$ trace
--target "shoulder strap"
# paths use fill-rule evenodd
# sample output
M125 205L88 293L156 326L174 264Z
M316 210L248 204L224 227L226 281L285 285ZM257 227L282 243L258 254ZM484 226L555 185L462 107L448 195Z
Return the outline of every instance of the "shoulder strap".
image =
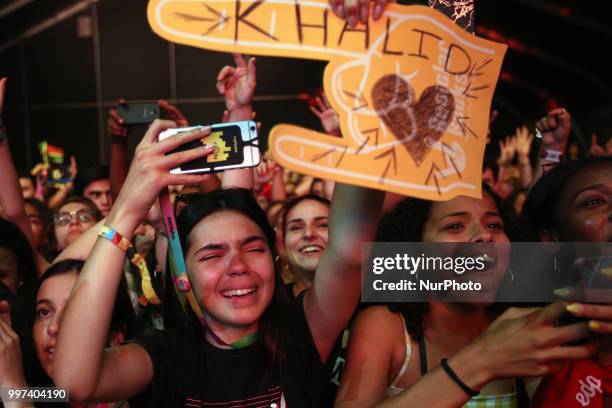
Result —
M427 358L427 354L424 335L422 335L419 339L419 350L420 364L421 376L424 376L428 371Z
M400 312L400 318L401 318L404 331L404 337L405 341L406 353L402 366L400 370L393 381L389 386L393 388L397 388L397 384L407 370L411 357L411 347L410 338L406 328L405 320L402 314Z
M515 390L517 394L518 406L520 408L525 408L529 406L530 400L529 395L525 386L525 384L522 378L516 378L515 381Z

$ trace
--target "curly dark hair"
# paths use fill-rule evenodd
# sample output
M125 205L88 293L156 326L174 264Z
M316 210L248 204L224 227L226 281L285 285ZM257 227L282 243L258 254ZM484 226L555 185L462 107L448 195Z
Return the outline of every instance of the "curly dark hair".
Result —
M424 227L429 217L434 202L415 198L407 198L398 203L394 209L383 217L379 225L376 235L376 242L422 242ZM390 311L401 313L405 320L408 332L414 339L421 339L424 332L424 318L429 309L429 304L424 302L407 302L403 303L392 303L387 305ZM487 185L482 184L483 194L488 194L494 201L506 227L506 233L511 241L523 236L516 228L517 223L512 209ZM500 303L496 303L486 308L492 316L496 316L508 306Z

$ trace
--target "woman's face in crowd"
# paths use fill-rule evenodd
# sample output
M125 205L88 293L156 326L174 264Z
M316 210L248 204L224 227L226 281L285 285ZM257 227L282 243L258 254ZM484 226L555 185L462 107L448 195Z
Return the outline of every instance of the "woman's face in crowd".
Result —
M286 224L284 230L284 239L285 251L288 261L295 269L314 273L318 265L320 258L328 243L328 225L329 207L326 205L317 201L306 199L291 208L286 217Z
M260 318L270 303L274 292L274 264L270 247L264 233L254 221L239 212L222 210L206 217L193 228L188 237L189 245L186 255L186 262L192 284L200 304L209 316L209 324L214 332L221 333L225 327L243 328L256 327Z
M423 234L423 241L428 242L510 242L505 232L502 218L495 202L487 193L483 193L483 199L463 197L457 197L448 201L434 203L431 208L429 217L424 227Z
M85 204L76 202L72 202L65 205L60 208L55 218L56 218L54 230L57 243L58 250L62 250L76 239L85 231L97 223L93 211ZM61 219L63 216L67 222L58 223L56 219ZM68 216L70 216L69 222L68 220Z
M556 238L561 241L588 242L612 242L612 163L598 163L585 168L569 179L560 195L559 200L557 218L560 222L555 231Z
M17 291L19 285L18 268L17 260L12 252L4 247L0 247L0 281L3 283L14 293Z
M61 321L69 295L77 279L76 273L66 273L50 277L42 283L36 297L36 314L33 329L33 336L36 352L40 363L44 371L50 376L54 355L54 351Z
M41 214L38 211L34 206L28 203L25 203L25 212L28 217L32 231L34 240L34 248L39 249L44 239L45 231Z
M474 258L485 255L489 261L485 270L481 272L472 271L450 276L442 275L448 278L481 282L483 289L477 293L469 294L472 298L476 296L480 299L478 303L492 301L507 270L509 261L509 239L504 230L503 220L495 202L489 194L483 192L483 199L463 197L457 197L447 202L436 202L431 206L430 215L423 229L423 242L485 243L485 245L473 245L454 248L441 248L442 251L452 251L454 256L460 255Z

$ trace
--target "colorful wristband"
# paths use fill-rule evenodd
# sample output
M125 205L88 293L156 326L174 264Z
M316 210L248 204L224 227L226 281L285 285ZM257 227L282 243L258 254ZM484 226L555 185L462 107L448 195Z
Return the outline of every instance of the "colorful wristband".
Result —
M153 288L151 279L145 259L138 253L129 240L113 229L103 225L99 231L98 236L106 239L114 244L127 254L126 255L130 262L138 268L141 276L141 286L145 299L140 299L144 306L147 302L154 304L160 304L161 302L157 296Z

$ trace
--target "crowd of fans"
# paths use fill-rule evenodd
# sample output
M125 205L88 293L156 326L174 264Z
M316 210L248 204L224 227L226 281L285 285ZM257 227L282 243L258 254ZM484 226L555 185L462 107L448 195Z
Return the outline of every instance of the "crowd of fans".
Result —
M10 125L0 127L0 290L0 387L53 386L68 390L72 405L137 406L343 406L496 406L551 406L547 378L582 367L587 371L611 367L612 304L555 303L531 308L495 304L434 302L359 306L361 242L495 242L528 241L609 242L612 235L612 138L602 147L594 136L590 151L580 158L568 145L571 128L570 113L562 108L548 112L537 124L539 144L525 125L499 143L499 157L484 160L482 199L457 197L449 201L432 202L309 177L281 168L267 152L258 167L205 175L172 174L169 170L191 159L213 153L210 147L170 154L178 145L207 136L209 128L195 130L158 143L159 133L167 128L188 126L188 120L177 108L164 101L158 102L165 119L153 121L128 164L127 137L130 130L115 108L108 115L111 163L77 170L75 159L70 162L73 181L58 187L48 185L44 167L35 173L16 171L9 151ZM217 79L217 88L226 101L225 121L252 120L255 116L251 103L256 84L255 60L235 55L236 66L224 67ZM157 198L167 187L173 204L183 253L195 304L175 292L168 256L169 241ZM338 117L322 94L311 107L327 134L340 135ZM160 305L145 295L142 269L126 257L123 237L145 261ZM562 327L556 323L567 312L585 319ZM0 119L7 79L0 79ZM609 403L609 390L602 385L600 400Z

